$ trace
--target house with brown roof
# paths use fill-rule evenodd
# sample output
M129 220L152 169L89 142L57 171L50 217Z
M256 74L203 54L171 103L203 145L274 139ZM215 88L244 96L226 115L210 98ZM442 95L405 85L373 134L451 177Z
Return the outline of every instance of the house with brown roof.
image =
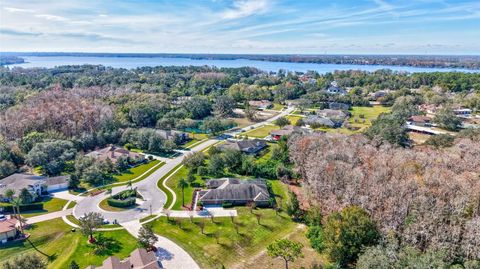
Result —
M111 163L116 163L120 157L125 157L129 159L130 161L135 162L140 162L144 160L145 159L144 155L139 153L133 152L121 147L117 147L114 145L110 145L104 148L95 150L85 155L86 156L92 157L99 160L104 160L111 159L109 160L113 162Z
M278 130L272 130L270 133L270 134L273 139L274 140L278 141L283 136L288 136L294 133L294 132L299 133L305 133L309 132L308 130L297 126L287 125Z
M102 266L90 266L85 269L162 269L161 265L154 252L148 252L142 248L138 248L132 252L128 258L121 260L114 256L109 257L103 262Z
M17 226L18 220L9 216L6 217L1 219L0 220L0 243L5 243L8 241L16 238L18 234Z
M432 119L429 117L421 115L416 115L412 116L408 119L407 124L418 126L426 127L430 127L432 126L431 121Z
M254 107L258 109L262 109L262 110L270 108L274 105L273 104L271 101L267 100L252 100L248 102L250 106Z

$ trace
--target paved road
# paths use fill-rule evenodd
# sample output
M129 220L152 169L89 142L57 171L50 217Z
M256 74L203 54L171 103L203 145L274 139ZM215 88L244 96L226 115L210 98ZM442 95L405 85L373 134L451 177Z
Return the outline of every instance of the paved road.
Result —
M133 184L132 188L136 188L146 201L137 207L133 209L117 212L112 212L103 210L97 205L104 199L108 197L102 193L95 196L89 196L79 201L73 212L74 216L78 218L89 212L97 212L102 214L104 218L110 221L116 220L121 223L139 219L150 215L150 209L152 214L158 214L162 211L166 198L166 194L157 187L158 180L167 174L176 166L181 163L185 155L184 153L181 156L171 159L166 160L166 164L164 165L142 181ZM201 151L218 142L218 140L212 139L204 142L188 151L182 153ZM113 195L127 189L126 185L112 188L112 193Z
M164 237L157 235L158 241L155 245L158 248L157 255L162 264L163 268L178 269L201 269L198 265L188 253L179 246L172 241ZM138 238L138 233L141 226L138 220L122 223L126 230L134 236Z

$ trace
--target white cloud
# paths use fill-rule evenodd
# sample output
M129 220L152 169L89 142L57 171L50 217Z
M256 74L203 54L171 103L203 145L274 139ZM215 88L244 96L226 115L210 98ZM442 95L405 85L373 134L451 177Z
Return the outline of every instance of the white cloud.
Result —
M11 7L4 7L4 11L5 10L12 13L33 13L34 11L35 10L27 9Z
M51 21L65 21L69 20L67 18L55 15L47 14L37 14L39 15L35 15L35 17L40 18L42 18Z
M271 5L270 1L266 0L237 0L233 3L233 7L227 10L222 13L222 19L236 19L249 16L256 14L260 14L264 13L269 9Z

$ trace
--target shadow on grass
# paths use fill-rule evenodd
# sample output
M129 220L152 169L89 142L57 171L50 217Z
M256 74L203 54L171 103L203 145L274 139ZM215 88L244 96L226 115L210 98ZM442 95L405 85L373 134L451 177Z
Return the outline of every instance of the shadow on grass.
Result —
M88 247L92 248L93 255L94 254L100 256L111 256L121 251L122 249L122 244L117 239L110 237L106 237L102 234L97 234L95 237L96 241Z

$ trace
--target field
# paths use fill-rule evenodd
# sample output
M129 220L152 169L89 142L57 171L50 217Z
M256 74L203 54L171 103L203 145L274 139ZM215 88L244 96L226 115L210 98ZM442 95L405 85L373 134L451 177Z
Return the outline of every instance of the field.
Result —
M138 177L144 173L151 168L158 164L161 161L155 160L153 160L148 163L139 165L135 167L129 169L125 172L120 175L113 176L115 177L116 182L125 182L136 179Z
M260 127L244 133L240 135L251 137L260 138L264 138L269 135L269 134L272 130L276 130L281 128L275 125L265 125L261 127Z
M291 233L296 228L297 224L291 221L289 216L284 213L277 215L273 209L266 209L254 210L253 213L257 214L261 214L260 224L257 223L257 219L254 214L250 213L248 208L237 208L239 216L235 218L233 225L231 218L216 218L214 224L208 219L195 219L193 223L188 219L182 219L181 228L174 221L169 221L164 217L159 218L151 223L155 232L172 240L178 244L183 248L199 263L202 268L220 268L222 264L227 268L247 260L261 251L265 249L265 247L276 239L284 237ZM202 221L206 224L203 235L199 226ZM235 229L235 225L238 227L238 234ZM216 237L218 235L218 244Z
M376 105L378 106L368 107L354 107L350 110L351 116L349 120L349 122L352 126L362 128L358 131L360 132L367 128L371 126L372 120L376 119L381 113L386 113L390 111L389 107L380 106Z
M301 119L302 118L301 116L289 115L285 117L290 121L291 126L292 125L296 125L297 121Z
M37 250L36 251L28 241L20 242L11 242L5 245L0 248L0 260L4 261L9 259L16 255L27 253L35 253L43 257L50 256L48 268L68 268L73 259L82 269L90 265L101 265L104 259L111 255L114 255L123 258L127 257L136 247L136 240L125 230L102 232L105 237L112 239L112 245L109 250L101 255L97 255L93 254L91 246L87 244L87 237L82 235L79 231L72 232L71 227L64 223L62 218L52 220L38 223L31 226L27 231L30 235L29 239Z

